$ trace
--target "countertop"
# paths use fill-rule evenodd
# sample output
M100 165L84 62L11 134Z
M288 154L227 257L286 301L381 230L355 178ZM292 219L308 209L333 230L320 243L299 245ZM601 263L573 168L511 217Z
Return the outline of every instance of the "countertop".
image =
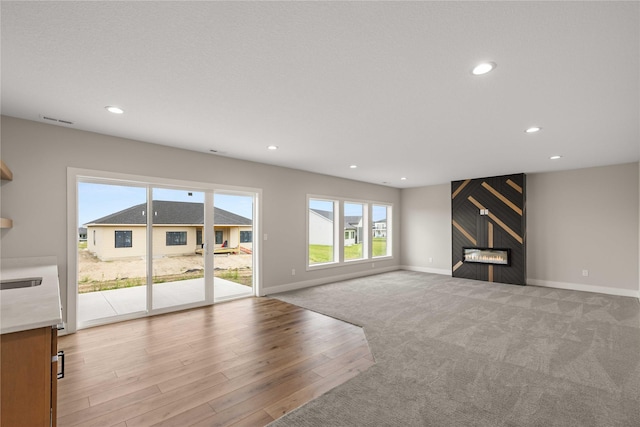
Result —
M37 277L42 277L42 285L26 288L0 290L0 333L3 334L56 325L62 323L62 316L58 276L57 261L56 257L35 257L31 258L6 258L0 260L0 275L2 280Z

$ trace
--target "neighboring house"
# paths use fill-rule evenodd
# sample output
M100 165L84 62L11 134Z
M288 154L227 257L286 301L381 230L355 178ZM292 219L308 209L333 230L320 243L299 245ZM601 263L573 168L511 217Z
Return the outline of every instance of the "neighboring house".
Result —
M373 237L376 238L386 238L387 236L387 223L386 218L381 220L373 222Z
M317 209L309 209L309 244L316 245L333 245L333 212ZM360 243L362 240L362 230L363 228L361 216L344 216L344 245L348 246Z
M363 230L362 217L360 216L344 216L344 245L349 246L360 243L362 240L362 228Z
M309 245L333 245L334 236L333 231L333 212L314 209L309 209Z
M87 239L87 229L84 227L79 227L78 230L78 237L79 241L86 241Z
M146 230L147 218L146 214L147 204L143 203L95 220L85 224L87 229L87 249L103 261L125 258L146 256ZM203 246L204 207L203 203L164 201L153 201L153 256L172 256L193 254ZM252 220L219 208L214 208L214 220L215 248L239 248L252 249Z

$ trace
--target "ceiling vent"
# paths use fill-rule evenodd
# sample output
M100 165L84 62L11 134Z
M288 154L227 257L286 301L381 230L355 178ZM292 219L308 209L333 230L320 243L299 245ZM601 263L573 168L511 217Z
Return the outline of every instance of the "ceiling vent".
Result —
M43 121L50 122L54 122L59 124L68 125L73 125L74 123L72 121L54 118L50 116L40 115L40 117Z

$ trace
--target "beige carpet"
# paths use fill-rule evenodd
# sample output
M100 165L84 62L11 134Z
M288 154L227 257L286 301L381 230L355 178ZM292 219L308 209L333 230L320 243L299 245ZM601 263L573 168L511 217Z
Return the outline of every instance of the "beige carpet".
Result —
M529 286L504 285L408 271L398 271L271 296L287 302L363 326L377 364L348 382L272 423L272 427L296 426L640 426L640 304L637 299Z

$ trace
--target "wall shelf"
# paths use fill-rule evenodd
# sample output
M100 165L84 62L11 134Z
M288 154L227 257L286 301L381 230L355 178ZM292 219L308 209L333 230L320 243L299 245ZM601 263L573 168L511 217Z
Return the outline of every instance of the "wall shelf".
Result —
M13 173L4 162L0 159L0 176L1 180L9 181L13 181ZM6 218L0 218L0 229L5 229L12 228L13 224L13 220Z
M12 181L13 179L13 174L12 172L2 160L0 160L0 176L2 180Z

